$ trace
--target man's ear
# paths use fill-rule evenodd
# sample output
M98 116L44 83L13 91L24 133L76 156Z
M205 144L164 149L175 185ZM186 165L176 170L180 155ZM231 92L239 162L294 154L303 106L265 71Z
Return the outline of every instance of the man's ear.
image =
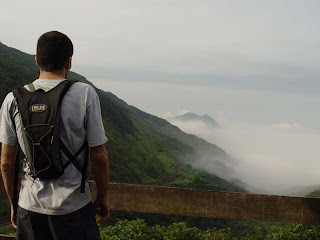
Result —
M37 60L37 56L35 56L35 61L36 65L40 68Z
M70 70L72 65L72 56L70 56L65 65L65 68L66 70Z

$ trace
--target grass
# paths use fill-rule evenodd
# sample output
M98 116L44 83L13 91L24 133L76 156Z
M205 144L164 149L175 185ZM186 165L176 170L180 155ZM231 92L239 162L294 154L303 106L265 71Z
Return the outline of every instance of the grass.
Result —
M15 235L16 233L15 229L11 226L7 226L9 227L4 227L0 228L0 234L11 235Z
M176 164L176 159L169 153L165 152L161 152L154 157L161 162L167 174L173 174L175 170Z

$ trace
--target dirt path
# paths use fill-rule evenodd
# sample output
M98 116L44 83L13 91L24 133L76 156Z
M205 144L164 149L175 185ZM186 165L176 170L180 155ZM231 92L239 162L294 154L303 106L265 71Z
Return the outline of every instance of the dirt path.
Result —
M163 180L160 185L163 186L161 185L166 185L174 181L175 181L179 174L180 170L180 165L176 165L175 169L174 174Z

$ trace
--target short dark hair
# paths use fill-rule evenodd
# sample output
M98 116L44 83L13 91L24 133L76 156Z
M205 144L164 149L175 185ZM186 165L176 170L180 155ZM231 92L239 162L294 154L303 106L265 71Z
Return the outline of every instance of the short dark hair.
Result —
M51 31L46 33L45 33L38 39L37 48L37 61L40 68L45 71L50 72L56 71L62 69L65 64L69 58L69 57L73 55L73 45L70 39L64 34L60 32L56 31Z

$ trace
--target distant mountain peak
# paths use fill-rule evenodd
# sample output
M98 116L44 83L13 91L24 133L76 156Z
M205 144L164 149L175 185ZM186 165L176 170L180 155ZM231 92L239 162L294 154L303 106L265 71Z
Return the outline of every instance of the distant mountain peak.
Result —
M200 116L194 113L190 112L184 114L182 115L176 117L200 117Z
M221 125L209 115L207 114L201 116L197 114L190 112L189 112L182 115L170 119L168 120L178 121L189 122L196 121L200 121L204 123L214 127L217 128L221 128Z

